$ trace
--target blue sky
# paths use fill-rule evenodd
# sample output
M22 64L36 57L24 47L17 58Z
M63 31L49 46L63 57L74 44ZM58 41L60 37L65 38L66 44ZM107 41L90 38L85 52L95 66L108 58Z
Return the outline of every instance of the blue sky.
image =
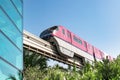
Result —
M120 0L24 0L24 29L38 36L43 30L49 27L56 25L62 25L85 40L91 44L95 46L101 50L115 57L120 53Z

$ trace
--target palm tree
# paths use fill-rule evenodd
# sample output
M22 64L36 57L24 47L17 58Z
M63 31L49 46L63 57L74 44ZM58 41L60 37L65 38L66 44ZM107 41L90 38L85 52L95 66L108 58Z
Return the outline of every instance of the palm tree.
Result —
M45 57L36 53L37 52L33 52L26 49L24 49L24 64L25 68L30 67L39 66L39 69L43 70L43 69L47 68L47 60L49 60Z
M10 75L9 78L5 79L7 80L23 80L23 77L21 72L19 72L18 75L18 79L13 75Z

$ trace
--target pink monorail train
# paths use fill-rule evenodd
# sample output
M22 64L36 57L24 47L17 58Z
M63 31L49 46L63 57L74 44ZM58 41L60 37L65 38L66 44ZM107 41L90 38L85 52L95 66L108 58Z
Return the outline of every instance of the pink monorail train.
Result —
M106 55L100 50L90 44L84 40L73 33L69 31L69 30L62 26L54 26L52 27L47 29L43 31L40 35L41 38L46 40L50 42L51 44L52 42L52 45L56 46L58 53L62 56L66 57L66 58L68 57L73 58L71 57L77 56L79 58L83 59L83 61L88 60L86 61L91 61L91 62L95 60L99 61L106 57ZM110 59L112 59L111 57L110 55Z

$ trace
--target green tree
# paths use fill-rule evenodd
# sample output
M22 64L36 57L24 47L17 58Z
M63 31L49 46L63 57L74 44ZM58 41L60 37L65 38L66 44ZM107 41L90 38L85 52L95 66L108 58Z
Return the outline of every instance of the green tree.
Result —
M44 80L44 77L46 77L46 75L44 71L39 69L38 66L33 66L35 67L27 67L25 71L24 72L24 79L27 80Z
M98 61L100 62L95 61L93 65L89 64L89 62L86 62L83 68L79 70L78 71L75 65L74 65L72 69L67 70L60 66L58 64L53 67L47 67L46 61L48 60L42 56L39 55L32 52L28 52L30 51L26 52L24 60L25 60L25 68L26 66L24 73L25 79L28 80L120 80L120 54L115 60L111 61L107 60L109 59L105 59L102 61Z
M43 69L47 68L47 60L49 60L45 57L36 53L37 52L33 52L26 49L24 49L24 66L25 68L30 67L39 66L39 69L43 70Z
M47 58L36 53L28 50L26 49L24 49L24 73L23 71L24 75L23 73L25 79L28 80L41 80L42 78L42 76L43 78L45 74L45 70L47 67L47 61L48 59Z
M18 77L17 79L14 75L10 75L9 78L5 79L8 80L23 80L23 77L21 72L18 73Z
M118 57L117 59L113 61L109 61L108 59L104 59L103 62L97 62L95 65L96 72L96 76L98 79L107 80L119 80L120 78L120 66L118 62L120 61L120 60Z

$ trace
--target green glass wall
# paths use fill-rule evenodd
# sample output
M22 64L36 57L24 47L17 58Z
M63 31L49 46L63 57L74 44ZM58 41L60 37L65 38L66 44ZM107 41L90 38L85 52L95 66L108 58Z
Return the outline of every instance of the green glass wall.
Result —
M22 34L23 30L23 14L22 10L23 2L22 0L0 0L0 80L4 80L10 77L10 76L14 76L15 77L19 80L18 78L19 76L18 74L22 72L23 68L23 44L22 40L23 40Z

